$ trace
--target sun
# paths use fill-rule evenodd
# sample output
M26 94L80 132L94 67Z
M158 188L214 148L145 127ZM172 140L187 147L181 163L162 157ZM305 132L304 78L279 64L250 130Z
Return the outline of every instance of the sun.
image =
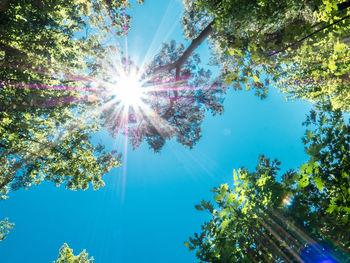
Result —
M124 75L124 74L120 76L119 76L115 79L115 83L113 86L113 90L112 92L114 96L115 94L115 99L121 102L121 104L127 107L135 107L140 105L142 101L141 100L144 94L142 86L142 82L141 82L136 74Z

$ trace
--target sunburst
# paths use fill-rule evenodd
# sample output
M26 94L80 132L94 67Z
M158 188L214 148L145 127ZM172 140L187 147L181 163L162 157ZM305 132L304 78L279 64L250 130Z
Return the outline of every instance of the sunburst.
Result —
M110 94L114 97L114 101L118 102L126 108L132 107L134 109L141 106L142 102L142 99L145 95L143 84L139 77L135 72L129 73L124 72L118 76L114 79L114 83L109 85L110 86L109 90Z

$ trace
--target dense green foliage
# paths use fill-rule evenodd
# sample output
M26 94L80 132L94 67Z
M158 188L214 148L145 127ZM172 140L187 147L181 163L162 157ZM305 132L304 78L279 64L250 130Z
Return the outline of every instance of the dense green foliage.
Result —
M156 88L154 92L148 93L149 97L144 100L146 104L152 111L152 116L146 116L129 128L129 133L131 144L135 147L145 139L154 151L159 151L168 139L175 137L177 141L185 146L192 148L198 142L201 137L201 127L206 111L214 115L222 113L225 89L220 81L211 78L211 72L203 69L200 65L200 60L198 54L193 54L184 64L177 73L175 68L159 73L155 73L156 69L175 61L182 55L184 48L183 44L177 45L174 40L169 44L164 44L160 52L148 66L145 75L152 77L149 85L155 85ZM157 90L158 86L164 89Z
M121 54L117 47L110 45L106 38L115 35L122 35L129 26L130 17L123 12L124 8L129 6L129 1L119 0L120 1L81 0L68 2L62 1L9 1L1 7L0 17L2 38L0 42L0 71L1 101L0 110L6 112L5 119L21 119L23 112L27 113L27 125L34 125L44 133L39 136L44 137L53 132L43 123L33 122L32 118L37 117L44 122L52 120L57 127L74 122L76 116L83 114L88 118L88 112L102 118L101 123L111 134L128 133L132 145L136 147L145 140L156 152L162 148L166 140L175 137L183 145L191 147L199 140L205 109L211 110L214 114L222 112L223 91L218 83L210 80L210 74L198 67L199 61L197 55L186 62L181 72L182 83L168 84L170 88L191 87L187 90L171 91L153 91L152 98L147 101L148 112L153 111L151 116L146 114L136 121L134 112L129 112L127 129L120 124L124 121L114 110L119 106L111 103L109 95L104 93L106 83L112 83L116 73L129 67L123 58L119 62ZM185 48L172 43L166 46L148 67L145 78L150 78L150 82L158 84L172 82L174 78L173 70L159 76L152 75L156 67L175 60ZM68 89L58 90L45 88L62 85L83 90ZM110 106L101 113L96 110L97 106L101 109L106 103ZM188 81L183 78L190 74L195 78ZM202 90L194 91L193 86L201 86ZM91 90L97 86L99 93ZM95 118L96 130L100 128ZM6 123L2 128L9 130ZM218 87L210 88L209 83ZM8 138L9 134L4 134L3 138ZM72 115L73 110L76 114Z
M13 228L14 224L8 222L8 218L4 218L4 220L2 221L0 221L0 241L4 240L6 236L9 232L9 230Z
M350 81L349 77L350 65L349 61L350 51L349 33L350 25L350 10L341 12L338 12L334 0L331 7L328 5L322 6L324 12L317 12L318 28L326 28L323 30L303 41L296 48L291 47L286 50L282 63L286 63L286 67L282 67L277 83L289 99L300 98L307 99L313 102L322 101L330 101L334 109L341 109L345 111L350 111L350 96L349 87ZM312 30L316 31L316 28Z
M18 0L16 1L3 1L0 10L0 167L0 190L3 199L10 188L29 187L44 180L52 181L58 185L64 183L69 189L86 189L91 181L95 189L103 185L101 176L120 164L118 155L104 152L102 146L91 145L91 134L100 129L99 120L91 110L97 105L96 97L89 87L91 78L100 74L101 60L107 52L102 40L109 34L123 34L122 8L129 6L129 1L54 1L46 0L32 1Z
M193 39L211 22L214 31L211 35L211 41L214 55L213 62L221 67L223 76L228 84L234 84L234 89L242 89L242 85L248 90L253 88L258 96L265 98L271 78L290 98L302 98L314 101L326 99L331 101L334 108L349 110L350 100L348 71L349 73L349 40L348 33L350 25L348 1L338 1L333 0L321 1L317 0L311 1L227 1L189 0L185 2L183 19L184 31L189 39ZM342 6L338 4L344 2Z
M300 167L302 177L299 181L299 187L306 187L312 180L319 190L326 194L329 204L327 209L327 213L337 215L337 217L334 221L334 225L346 223L349 224L350 208L350 120L347 124L344 120L340 110L332 111L330 105L321 107L317 107L308 117L304 125L317 128L311 130L307 130L306 135L303 139L306 146L306 152L311 157L309 161Z
M311 159L296 171L290 170L282 175L278 174L280 164L277 160L273 161L261 156L255 171L251 172L243 167L234 173L234 184L232 188L225 184L213 189L215 205L204 201L195 208L199 210L207 210L212 216L211 220L202 226L202 232L191 237L189 242L184 243L192 250L196 250L196 256L202 262L318 262L318 260L334 259L338 262L349 262L350 236L350 184L349 168L350 158L350 124L345 124L340 111L334 112L326 110L332 107L328 106L322 110L312 111L305 125L313 125L314 130L308 130L304 139L306 150ZM281 176L281 181L276 179Z
M59 257L58 260L53 262L54 263L92 263L94 262L94 258L92 256L89 260L88 256L88 252L87 254L85 251L84 249L80 254L76 256L73 254L73 250L69 248L67 244L65 243L60 249L59 253Z

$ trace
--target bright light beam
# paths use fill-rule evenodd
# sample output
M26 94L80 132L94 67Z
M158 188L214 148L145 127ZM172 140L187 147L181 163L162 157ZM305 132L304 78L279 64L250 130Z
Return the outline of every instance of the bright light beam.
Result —
M140 105L142 96L143 96L142 83L138 80L137 76L129 75L122 75L116 79L116 83L113 88L113 90L111 91L113 95L115 95L117 100L121 102L124 106L128 107L136 107Z

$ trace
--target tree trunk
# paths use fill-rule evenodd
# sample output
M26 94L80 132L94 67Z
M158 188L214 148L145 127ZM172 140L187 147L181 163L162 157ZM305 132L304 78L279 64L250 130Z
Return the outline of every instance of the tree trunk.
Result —
M179 78L180 76L180 71L183 65L196 48L212 33L212 26L214 23L214 21L210 22L207 27L201 32L197 38L193 39L190 45L184 52L180 58L176 61L172 63L162 66L159 67L155 69L154 74L157 74L164 71L169 71L173 69L176 69L176 77Z

